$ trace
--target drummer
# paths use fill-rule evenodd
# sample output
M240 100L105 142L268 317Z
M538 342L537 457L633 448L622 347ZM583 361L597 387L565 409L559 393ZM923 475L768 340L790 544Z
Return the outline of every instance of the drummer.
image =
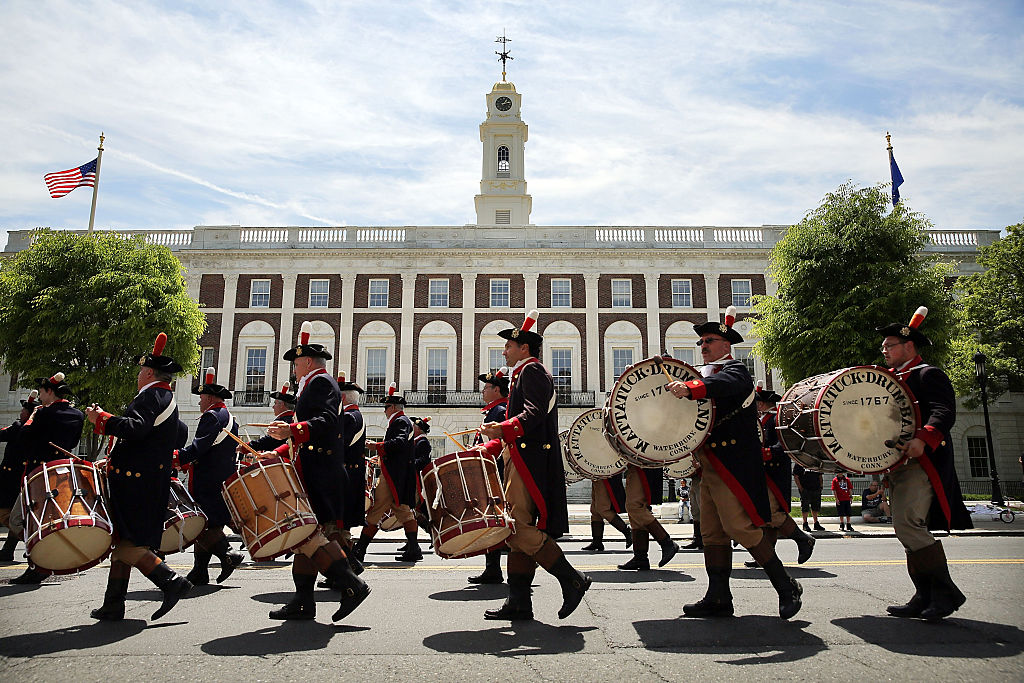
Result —
M560 447L556 398L552 375L538 360L543 338L532 330L540 314L532 309L521 327L502 330L498 335L506 339L504 358L512 368L507 413L504 422L487 422L482 425L480 434L492 440L475 448L505 459L505 499L515 522L513 533L507 540L510 551L508 562L509 595L501 609L485 611L485 619L506 620L529 620L533 618L531 586L537 563L557 578L561 588L563 602L558 613L560 619L568 617L578 606L591 584L592 579L571 566L555 539L569 531L565 478Z
M192 583L172 571L152 550L159 549L169 496L174 445L178 435L178 412L170 382L183 369L172 357L162 355L168 337L161 331L151 351L140 358L137 385L139 392L120 417L107 413L95 404L87 409L86 417L94 426L94 432L118 438L108 457L108 504L115 531L115 541L103 606L90 612L93 618L113 621L123 619L131 568L135 567L162 591L163 602L151 618L155 620L164 615L192 589Z
M356 575L339 543L329 538L344 521L345 470L344 465L345 436L341 419L341 392L334 377L326 371L326 361L333 357L323 345L309 342L313 325L306 320L301 326L298 344L284 353L283 360L293 361L293 371L298 380L296 391L295 422L274 421L267 433L277 439L292 441L297 451L296 468L320 527L294 554L292 576L296 591L291 601L281 608L270 613L270 618L285 620L309 620L316 617L315 580L318 571L328 578L342 593L340 605L331 620L338 621L356 609L370 593L370 587ZM284 457L289 453L290 445L286 443L263 455Z
M663 567L679 552L680 548L652 513L651 506L662 502L662 492L663 468L641 468L630 463L627 467L625 488L626 508L633 539L633 557L625 563L618 565L618 569L646 571L651 569L648 554L649 540L652 536L662 549L662 555L657 566Z
M289 423L293 422L296 398L294 394L289 393L289 384L284 384L279 392L271 392L269 397L273 399L272 409L275 416L274 421ZM276 439L267 434L247 443L250 448L257 451L268 451L273 450L286 443L285 440ZM246 454L252 452L240 444L236 448L236 454Z
M363 526L365 515L366 441L364 421L358 404L364 391L362 387L356 383L347 381L345 373L339 373L338 381L342 396L343 411L341 416L342 430L346 440L344 463L347 476L347 485L344 502L344 523L340 532L341 541L354 572L358 574L363 571L362 565L352 550L353 544L351 529Z
M509 385L508 378L508 367L503 367L495 371L484 373L478 376L478 381L482 383L481 392L481 397L485 404L481 410L483 415L482 423L494 422L499 423L504 421L508 402ZM481 574L469 577L468 582L475 584L498 584L504 581L500 561L503 549L499 548L485 553L485 569ZM503 458L497 457L497 462L499 481L503 478L504 463ZM477 431L473 445L483 444L483 436Z
M33 389L27 399L21 400L22 407L18 418L9 426L0 431L0 441L7 442L3 461L0 465L0 525L8 527L8 534L0 552L0 561L13 561L15 548L21 539L21 534L14 531L10 520L12 511L20 492L24 464L22 427L38 404L38 390Z
M23 450L23 476L27 476L45 462L67 458L56 446L66 451L75 452L79 443L85 418L83 412L72 406L66 397L72 392L62 372L57 372L52 377L36 379L39 396L39 402L21 428L20 438ZM34 566L29 557L29 566L23 574L11 580L11 584L38 584L48 575Z
M703 472L700 490L702 532L705 564L710 579L706 596L696 603L684 605L683 611L687 616L710 617L730 616L734 612L729 583L732 565L731 539L743 545L764 569L779 596L779 614L784 619L792 618L800 609L802 588L787 572L761 527L767 526L771 516L762 458L762 447L757 434L757 414L754 405L754 384L744 363L732 358L730 345L744 341L742 336L732 328L737 310L731 305L726 312L724 323L710 321L694 327L705 364L702 369L703 380L673 381L666 386L676 397L694 400L708 398L714 401L716 419L706 443L697 456Z
M430 430L430 416L426 417L410 417L413 424L413 443L414 447L413 458L409 473L412 480L412 488L417 492L415 496L416 504L414 511L418 531L420 519L425 520L426 516L425 504L419 494L419 474L423 467L431 462L431 445L427 435ZM400 554L395 560L407 562L416 562L424 559L415 534L400 550Z
M881 350L886 363L908 385L920 408L922 425L911 440L899 447L909 458L906 463L889 474L891 485L890 496L894 530L906 553L908 572L916 590L907 604L887 607L889 614L900 617L920 617L930 621L938 621L951 614L964 604L966 598L952 580L942 545L929 531L936 529L967 529L973 526L964 504L954 464L954 456L950 431L956 418L956 399L949 377L939 368L925 364L919 350L931 345L930 339L919 329L928 312L926 307L919 307L907 326L896 323L876 328L883 338Z
M626 510L626 493L621 472L608 478L592 481L590 506L592 539L590 544L583 546L582 550L592 552L600 552L604 550L603 537L604 523L607 522L624 536L626 549L630 548L634 541L633 535L630 529L619 515Z
M759 381L755 399L763 434L762 453L771 510L771 521L764 529L766 536L774 547L778 537L791 539L796 542L798 550L798 564L803 564L811 557L816 540L808 534L800 530L790 515L790 508L792 480L792 460L785 452L777 436L775 406L783 398L774 391L763 389L763 383ZM744 563L748 568L755 568L759 566L755 559Z
M194 566L186 577L195 586L209 585L208 565L212 556L218 557L222 566L216 583L223 583L243 561L244 557L241 553L233 551L224 533L224 526L232 522L222 493L223 483L237 471L234 451L235 441L228 438L228 433L237 436L238 424L223 402L232 398L232 392L215 382L215 372L213 367L206 369L204 381L192 389L192 393L199 396L199 407L202 414L191 444L176 453L175 468L189 467L189 489L207 518L207 527L196 539L194 553Z
M383 441L366 443L377 451L381 473L376 486L373 503L365 515L365 523L354 549L357 558L362 562L369 545L379 528L379 524L390 511L404 527L408 545L415 545L419 551L417 540L418 526L411 509L416 503L415 479L412 475L415 451L413 423L404 412L405 397L397 393L397 385L393 381L384 400L384 413L388 420L388 424ZM418 561L412 559L414 552L407 561Z

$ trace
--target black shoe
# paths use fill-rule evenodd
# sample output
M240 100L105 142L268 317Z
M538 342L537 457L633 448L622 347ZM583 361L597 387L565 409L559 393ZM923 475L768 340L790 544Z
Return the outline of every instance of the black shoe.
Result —
M594 540L589 544L581 548L585 551L596 552L600 552L604 551L604 547L601 541Z
M802 605L801 597L803 590L799 582L789 576L781 561L776 557L766 563L763 567L779 597L779 616L786 621L799 612Z
M533 619L532 604L532 585L533 573L526 574L510 573L508 581L509 585L509 593L508 597L501 607L497 609L486 610L483 617L487 620L527 621Z
M681 550L693 550L702 549L703 547L702 543L699 542L695 537L690 543L685 545L681 547Z
M804 522L802 526L803 530L806 532L811 532L812 530L808 523Z
M511 606L507 601L500 608L492 610L486 610L483 617L487 620L506 620L513 621L532 620L534 617L532 609L519 608Z
M658 543L660 544L662 551L662 556L658 563L658 567L662 567L672 560L675 555L679 552L680 548L670 537L667 537Z
M311 620L315 618L316 612L315 602L311 601L300 601L297 597L281 608L270 612L269 617L276 620Z
M105 593L103 606L91 611L90 616L95 619L106 621L118 621L124 619L125 607L125 600L129 582L129 578L108 578L108 584Z
M169 569L165 563L160 563L147 577L163 592L163 603L152 616L153 621L163 616L173 608L179 600L187 595L193 586L186 578L179 576Z
M746 561L744 564L745 567L753 569L759 568L760 566L756 561L750 560L752 561Z
M621 570L628 570L647 571L651 569L650 563L648 557L644 556L642 557L634 555L630 560L623 564L617 565L617 568Z
M338 609L332 617L332 621L339 621L350 614L367 598L371 591L370 587L361 579L353 573L349 564L346 560L342 559L332 563L325 572L328 578L338 585L341 593L341 601Z
M14 559L14 550L9 550L11 551L0 549L0 562L12 562Z
M354 574L359 575L363 572L365 568L360 559L356 557L354 553L350 552L347 555L348 562Z
M824 527L820 525L820 523L815 522L813 529L815 531L825 531Z
M505 581L500 569L496 572L487 567L480 575L468 577L469 583L476 584L500 584Z
M423 560L423 554L418 544L414 544L412 547L406 550L400 555L396 556L396 560L402 562L417 562Z
M48 575L39 572L30 566L19 576L9 581L13 585L36 585L41 583Z
M729 617L734 615L734 609L731 597L727 598L709 598L707 596L696 603L684 605L683 610L685 616L698 618L721 617Z
M846 526L846 531L849 532L854 532L854 530L851 523L850 525L849 522Z
M237 552L228 552L225 557L221 557L221 571L215 582L219 584L223 583L234 571L238 567L243 563L244 555Z
M210 583L210 579L207 567L197 565L184 577L194 586L205 586Z
M803 564L810 558L813 552L816 541L814 537L803 533L798 530L792 538L796 542L798 549L798 564Z
M563 555L549 571L558 579L562 590L563 602L558 612L558 618L563 619L569 616L578 606L592 583L592 579L571 566Z

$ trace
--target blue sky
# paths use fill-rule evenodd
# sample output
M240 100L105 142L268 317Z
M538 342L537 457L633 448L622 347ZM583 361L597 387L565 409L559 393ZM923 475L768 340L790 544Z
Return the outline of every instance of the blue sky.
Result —
M474 222L473 195L478 191L484 95L501 75L493 40L504 29L512 40L509 78L523 95L523 119L530 125L526 170L535 224L750 225L793 223L847 178L863 186L889 180L884 133L889 130L904 177L903 199L942 228L1001 228L1024 219L1024 5L1019 2L440 2L75 2L14 0L0 4L6 47L0 55L0 120L7 137L1 167L0 231L47 226L81 229L87 225L91 192L83 187L59 200L49 198L41 176L92 160L100 131L107 133L96 222L100 228L186 228L200 224L285 225L458 225Z

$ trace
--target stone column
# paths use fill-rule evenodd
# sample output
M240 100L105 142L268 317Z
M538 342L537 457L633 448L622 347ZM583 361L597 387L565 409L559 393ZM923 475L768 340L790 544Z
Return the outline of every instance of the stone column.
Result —
M713 320L717 321L721 319L721 305L718 294L718 285L720 273L716 272L704 275L706 292L708 320Z
M291 273L283 273L283 285L282 304L277 354L276 377L269 382L269 391L276 391L289 379L290 369L290 362L282 360L285 351L293 347L298 339L292 336L295 314L295 302L297 274ZM272 363L274 359L268 359L268 366Z
M475 331L475 288L477 273L462 274L463 296L461 336L462 342L460 390L465 391L473 391L476 387L476 360L478 353L478 340Z
M232 370L234 366L234 354L236 343L234 336L234 324L235 306L239 273L224 273L225 284L221 323L220 340L215 363L219 377L226 381L230 379ZM236 376L235 381L237 386L238 379ZM234 386L228 388L234 390Z
M341 281L341 309L338 356L336 366L337 371L344 371L349 381L356 381L353 371L354 336L357 331L353 329L354 323L354 292L355 274L351 273L346 277L343 273ZM346 292L345 287L346 280L352 284L350 291Z
M538 293L537 295L539 273L534 272L524 272L525 290L525 310L523 314L524 318L526 312L538 308ZM512 320L513 324L520 321Z
M397 376L391 379L398 382L398 391L401 392L417 388L413 386L413 350L415 342L414 333L414 304L416 273L402 273L402 297L400 343L400 355Z
M660 307L658 297L658 274L648 273L645 276L647 335L648 342L645 357L662 354L662 347L660 325Z
M587 365L586 385L583 389L600 393L602 389L600 382L601 375L600 368L600 348L601 342L598 325L598 287L599 273L584 274L586 299L586 331ZM597 395L597 402L600 406L603 402L603 396Z

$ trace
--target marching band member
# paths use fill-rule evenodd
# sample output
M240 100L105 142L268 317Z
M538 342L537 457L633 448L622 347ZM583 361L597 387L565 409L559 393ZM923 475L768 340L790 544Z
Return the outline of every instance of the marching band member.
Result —
M308 540L295 551L292 572L296 592L291 601L281 608L270 613L272 619L292 619L307 620L315 618L316 606L314 595L315 581L318 570L342 593L341 602L331 620L338 621L356 609L370 593L370 587L354 574L345 553L337 541L329 539L343 523L346 474L344 464L345 438L341 421L341 392L335 379L326 370L326 361L333 357L322 345L308 342L313 325L308 321L302 323L298 344L284 354L283 359L293 362L294 373L298 380L296 391L295 422L274 421L267 431L270 436L287 442L265 455L288 457L293 442L296 453L296 468L320 527Z
M700 490L702 533L709 584L705 597L696 603L684 605L683 611L687 616L704 617L728 616L734 614L729 582L732 565L731 538L743 545L764 569L779 596L779 614L784 620L793 617L800 609L802 588L787 572L762 528L767 525L771 517L760 442L757 435L754 384L744 363L731 357L731 345L744 340L732 327L735 320L735 306L727 309L724 323L710 321L693 327L699 336L703 359L702 380L675 381L668 384L668 389L678 398L694 400L708 398L714 401L716 419L706 443L697 456L703 472Z
M21 539L21 534L14 531L10 520L12 511L20 493L23 472L25 465L22 427L37 406L38 390L33 388L27 399L21 400L22 408L18 418L9 426L0 431L0 441L7 442L4 458L0 468L0 525L8 527L8 534L0 553L0 561L13 561L16 545Z
M362 565L352 550L353 544L351 529L364 526L365 511L366 443L364 420L359 408L359 400L364 391L358 384L346 381L345 374L340 372L338 380L342 396L343 409L341 420L346 443L344 461L348 481L345 497L344 523L341 532L342 542L354 571L358 574L363 571Z
M405 397L397 393L397 383L392 383L384 400L384 411L388 424L383 442L368 442L367 446L377 450L381 472L375 491L374 503L365 514L365 524L353 551L360 561L364 560L366 550L378 530L381 521L390 510L402 525L406 533L407 543L416 545L415 551L419 551L417 540L418 526L411 508L416 504L416 493L415 480L412 474L415 451L413 422L404 413ZM418 558L412 559L417 554L414 550L406 561L417 561L423 557L420 550Z
M222 528L231 523L231 517L222 494L223 482L236 473L235 442L229 438L224 429L234 435L238 434L238 423L228 410L224 401L232 398L232 393L222 385L215 383L215 372L213 367L206 369L204 381L192 389L192 393L199 396L199 408L202 413L192 443L178 451L175 466L179 468L190 466L189 489L208 519L207 528L196 538L194 553L194 567L185 577L195 586L207 585L209 581L208 564L213 555L221 561L221 570L216 583L223 583L242 562L244 557L241 553L233 551Z
M633 558L623 564L618 565L618 569L646 571L651 569L648 557L649 540L652 536L661 548L662 554L658 566L663 567L681 550L657 519L652 514L651 505L662 503L662 490L663 468L641 468L631 464L627 468L625 488L626 508L633 539Z
M413 443L414 447L412 463L408 475L412 481L411 487L417 492L415 495L416 505L411 507L417 520L416 526L411 539L407 537L407 544L400 548L400 555L395 558L399 561L416 562L423 559L422 552L418 544L417 535L420 519L425 519L426 511L419 493L419 474L423 467L430 463L432 449L427 435L430 430L430 417L410 417L413 424Z
M942 545L929 531L935 529L968 529L974 526L964 504L954 464L954 455L950 433L956 417L956 399L949 377L940 369L925 363L919 352L932 343L919 329L928 312L924 307L919 307L908 325L896 323L877 328L883 339L881 350L886 363L908 385L919 406L922 426L910 441L897 446L910 457L903 465L890 472L890 502L895 534L905 548L908 572L916 590L907 604L887 607L889 614L900 617L920 617L930 621L938 621L951 614L964 604L967 599L952 580Z
M478 376L478 380L482 383L481 396L485 404L481 411L483 415L482 423L499 423L505 420L509 384L508 379L508 367L503 367L493 372L487 372ZM501 569L501 557L503 550L499 548L485 553L485 569L481 574L469 577L468 582L475 584L492 584L503 583L504 579ZM503 458L497 457L497 462L499 481L503 481ZM478 431L474 438L474 446L483 443L483 438Z
M606 521L617 530L624 535L626 549L630 548L634 542L633 532L619 516L626 508L626 493L621 473L609 478L593 481L591 488L591 520L592 542L581 549L593 552L600 552L604 550L603 539L604 522Z
M131 570L134 566L163 592L163 602L151 618L159 619L192 589L192 583L169 569L152 549L159 549L170 488L173 452L178 433L178 411L170 384L175 374L182 372L181 366L169 356L162 355L168 337L161 331L151 352L141 356L137 383L139 392L127 407L123 416L115 416L94 405L87 409L86 417L94 426L94 432L118 438L108 457L108 504L115 531L115 542L103 605L91 612L91 617L102 620L120 620L124 618L125 601Z
M70 404L66 397L72 392L61 371L48 378L37 378L36 383L39 394L39 402L22 426L19 438L23 448L24 477L29 476L36 468L49 461L67 457L51 443L64 450L74 452L79 443L85 418L82 412ZM35 568L30 559L29 566L22 575L11 580L11 584L39 584L48 574Z
M760 380L755 396L755 402L760 418L763 435L762 453L771 511L771 522L763 530L774 547L778 537L791 539L796 542L798 549L798 564L802 564L810 558L813 552L815 540L812 536L800 530L790 515L790 505L792 489L792 460L785 452L776 432L775 405L783 398L774 391L763 389ZM755 559L745 563L746 567L755 568L759 566Z
M270 397L274 400L272 407L275 416L274 421L289 423L293 422L296 396L289 393L289 385L285 384L279 392L271 392ZM265 435L247 443L255 451L272 451L287 442ZM236 448L236 453L242 454L251 452L240 444Z
M569 531L565 479L558 435L557 400L552 375L538 360L543 338L531 329L537 323L538 311L532 310L521 327L502 330L498 335L507 340L503 356L512 368L506 419L501 423L489 422L482 425L480 434L492 440L475 448L505 459L504 478L505 498L515 523L513 533L507 540L510 551L508 562L509 597L499 609L485 611L485 618L497 620L529 620L533 618L531 586L537 563L559 580L563 601L557 617L564 619L576 609L592 583L592 579L571 566L555 539Z

